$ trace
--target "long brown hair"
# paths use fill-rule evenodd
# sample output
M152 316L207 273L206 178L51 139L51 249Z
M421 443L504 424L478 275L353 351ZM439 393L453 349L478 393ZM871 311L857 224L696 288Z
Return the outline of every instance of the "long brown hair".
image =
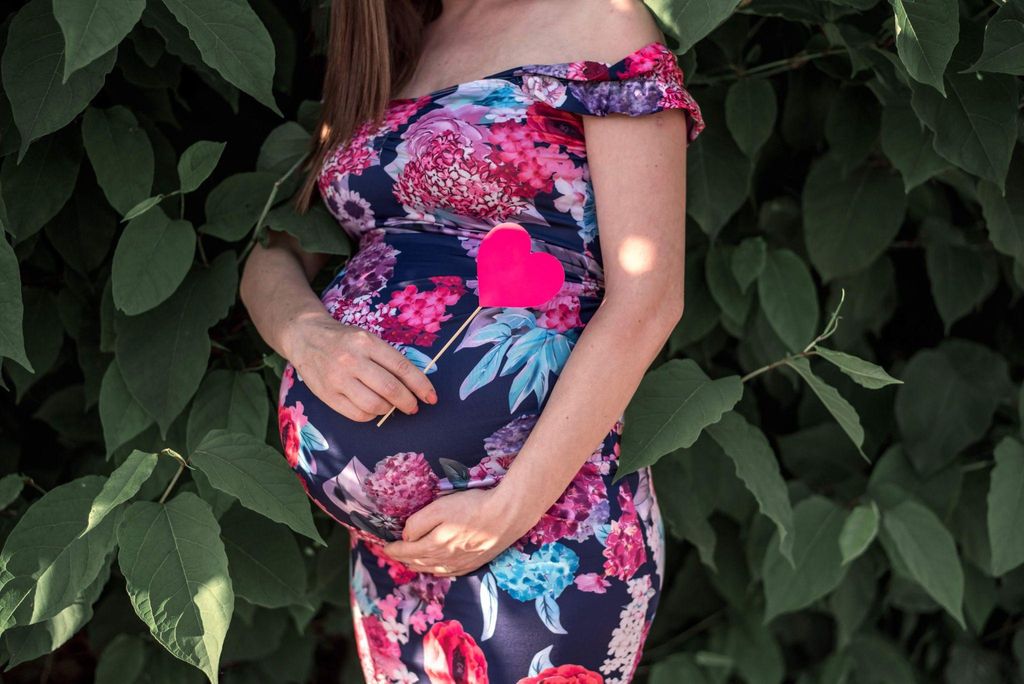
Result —
M296 210L304 213L310 205L319 173L328 153L339 144L350 138L359 126L368 120L380 120L391 97L411 77L420 53L423 26L441 13L441 0L332 0L321 115L305 166L306 178L295 199Z

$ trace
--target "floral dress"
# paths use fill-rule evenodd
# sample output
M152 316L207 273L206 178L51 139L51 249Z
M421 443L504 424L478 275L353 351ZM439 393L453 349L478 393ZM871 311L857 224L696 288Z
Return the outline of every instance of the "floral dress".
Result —
M602 300L604 284L599 234L581 115L642 115L672 108L685 112L690 141L704 128L698 107L687 91L675 56L662 42L653 42L612 63L589 61L520 66L421 96L390 101L382 122L368 122L328 156L318 182L326 206L359 247L322 294L323 304L336 320L374 332L422 368L478 305L474 255L483 235L501 221L516 221L530 232L533 251L546 251L561 260L567 276L560 292L540 308L485 307L429 373L440 399L411 416L396 411L383 425L346 419L315 397L289 363L279 390L279 426L286 457L315 503L351 532L350 596L359 656L368 683L529 684L536 682L630 682L658 602L663 573L664 530L648 468L614 482L623 423L621 415L557 501L528 533L479 570L453 579L417 573L381 554L381 540L399 539L406 518L440 495L499 483L529 435L578 338Z

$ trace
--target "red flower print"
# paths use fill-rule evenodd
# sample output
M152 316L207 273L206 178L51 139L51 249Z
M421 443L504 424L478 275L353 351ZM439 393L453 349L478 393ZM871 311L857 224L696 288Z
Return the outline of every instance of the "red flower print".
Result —
M556 108L544 102L536 102L527 108L527 127L529 134L542 141L564 146L568 151L580 154L585 153L585 141L582 123L578 115L567 111Z
M377 557L379 567L387 567L388 573L392 580L399 586L407 584L417 577L417 573L409 569L404 564L400 563L384 553L383 548L379 545L368 545L368 549L373 555Z
M541 309L541 314L536 318L539 326L560 332L565 332L572 329L584 327L579 315L580 307L580 300L574 296L558 296L552 297Z
M300 441L300 432L303 426L308 423L308 419L304 414L304 408L301 401L290 407L283 406L278 410L280 436L285 455L288 463L293 468L299 464Z
M626 582L647 559L647 554L637 514L630 490L624 484L617 495L622 513L620 518L611 522L611 529L606 540L606 546L603 552L605 559L604 568L606 576L614 576Z
M547 668L534 676L520 679L516 684L604 684L603 676L579 665L571 664L566 664L555 667Z
M595 81L604 81L609 79L609 65L602 62L594 61L582 60L568 64L567 77L574 80Z
M466 633L458 620L436 622L425 635L423 640L424 668L432 684L488 684L487 662L483 653L472 636Z

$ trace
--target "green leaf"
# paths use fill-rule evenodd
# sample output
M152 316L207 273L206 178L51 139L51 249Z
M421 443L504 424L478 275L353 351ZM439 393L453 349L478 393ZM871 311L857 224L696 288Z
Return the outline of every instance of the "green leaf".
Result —
M1024 537L1020 534L1024 526L1024 444L1008 435L1000 441L995 450L996 466L992 469L988 499L988 509L987 520L992 552L992 574L998 577L1004 575L1024 562Z
M715 243L708 248L705 259L705 275L711 294L725 315L739 327L746 319L750 311L753 300L753 292L749 290L744 292L734 277L731 267L731 258L735 247L722 243Z
M139 217L146 213L161 203L167 196L160 194L143 200L126 212L122 218L122 221L129 221Z
M1019 76L1024 76L1024 6L1017 0L1007 0L992 16L985 28L984 49L977 61L970 67L969 71L980 71L995 72Z
M845 521L839 539L839 544L842 555L842 561L844 565L849 563L859 557L865 552L877 535L879 527L880 513L877 505L873 500L858 506L850 512Z
M266 138L260 149L257 165L257 170L282 175L287 172L290 168L308 155L310 148L310 135L299 123L292 121L288 121L274 129Z
M118 228L118 218L99 192L78 193L44 229L46 237L68 265L85 276L97 269L106 260Z
M966 630L962 609L964 586L964 576L953 538L936 515L928 508L912 499L907 499L884 511L882 543L894 563L900 562L912 578Z
M1017 81L1012 75L988 74L981 78L974 74L950 74L946 77L949 84L949 97L944 97L931 88L912 84L912 107L927 127L935 133L934 148L941 156L966 171L991 181L1003 191L1016 136L1018 89Z
M776 544L770 543L764 556L762 572L766 597L765 624L777 615L802 609L834 590L843 579L847 566L843 565L838 540L843 525L844 515L842 509L824 497L813 495L799 502L793 509L795 530L793 556L796 564L792 564L781 555ZM780 533L776 530L773 539Z
M679 42L676 52L681 53L685 52L710 33L730 16L739 4L739 0L722 0L718 2L702 2L698 0L646 0L647 7L652 11L666 31Z
M21 401L27 391L45 375L50 372L57 363L64 340L64 333L55 296L47 290L33 287L23 289L24 313L24 332L25 346L30 364L34 371L30 373L17 366L8 367L7 371L14 383L16 390L16 400Z
M241 372L218 369L209 373L200 387L191 407L187 427L187 442L190 452L197 447L209 431L216 429L224 429L234 432L240 432L261 438L266 437L270 406L264 381L257 373Z
M149 478L155 468L158 458L156 454L134 450L127 458L109 477L94 501L89 512L87 526L78 536L84 536L97 527L115 508L131 499Z
M267 216L266 224L269 229L286 232L297 238L305 251L336 255L348 255L352 253L352 245L344 231L340 230L337 222L322 205L314 205L306 214L297 214L291 202L273 209Z
M836 389L819 378L812 372L809 361L804 357L788 358L785 363L800 375L838 423L857 448L862 457L866 458L862 448L864 440L864 432L856 410Z
M898 388L895 406L895 414L909 459L920 472L928 474L938 471L948 463L963 449L981 438L988 432L997 407L1009 389L1007 361L992 350L972 342L953 339L945 341L939 348L919 350L902 370L903 385Z
M253 604L269 608L278 608L305 603L307 573L305 563L295 536L285 528L237 505L224 514L220 522L235 594Z
M26 354L23 331L24 310L19 265L13 249L4 236L0 235L0 358L5 357L16 361L27 371L32 372L33 368Z
M0 632L15 625L29 625L49 620L73 604L77 597L97 578L114 543L114 517L82 537L92 504L107 478L89 475L53 488L28 508L7 538L0 559Z
M906 209L906 199L900 179L894 174L869 166L863 166L846 176L842 174L838 161L831 157L820 158L812 167L803 189L803 206L806 244L811 261L825 282L856 273L866 268L884 252L900 229Z
M62 128L84 109L100 90L115 61L116 49L111 50L74 74L64 83L64 42L60 28L52 13L52 0L32 0L19 10L10 24L8 38L2 59L2 73L3 89L10 102L14 119L21 136L20 161L33 141Z
M324 543L313 522L308 497L282 455L261 439L242 433L233 433L226 430L210 431L192 454L191 463L205 474L214 487L237 498L242 505L272 520L286 525L296 532L322 544Z
M944 95L943 75L959 39L959 13L957 0L891 0L895 14L897 51L910 76L920 82L931 85Z
M757 280L763 270L766 261L767 247L764 238L757 236L746 238L740 242L732 253L731 268L734 276L742 291L746 292L751 284Z
M170 298L155 308L137 316L117 318L115 350L118 365L133 397L158 424L163 435L192 398L205 374L211 348L207 330L224 317L234 300L237 287L237 267L234 253L229 251L218 256L208 269L193 271Z
M118 309L132 316L151 310L169 298L181 284L193 263L196 246L196 235L190 223L182 220L172 221L161 209L154 209L128 223L118 242L113 258L112 279L114 303Z
M626 410L619 468L615 479L654 463L664 455L677 449L691 446L705 427L720 420L723 414L733 408L742 396L743 388L738 376L732 376L711 380L692 359L678 360L670 360L645 375Z
M140 636L121 633L117 635L103 650L97 663L95 674L95 684L135 684L143 674L146 663L147 650L145 641Z
M86 66L110 51L120 43L138 21L145 7L145 0L53 0L53 10L55 17L63 32L66 60L62 81L66 82L72 73Z
M25 483L23 475L13 473L0 478L0 510L5 509L13 503L21 493Z
M275 48L269 34L259 18L246 2L222 2L218 0L162 0L164 4L184 27L199 50L205 63L214 69L227 81L253 97L279 115L280 111L274 101L272 90L275 60Z
M881 143L883 151L903 178L904 190L908 193L914 188L930 179L950 165L934 150L934 135L922 122L911 106L910 93L905 87L898 92L886 97L883 101L881 124Z
M714 237L743 204L748 196L752 166L751 161L737 145L730 134L723 127L709 127L689 146L687 154L687 211L707 235Z
M233 610L234 596L227 558L220 536L220 527L206 503L190 492L182 492L166 504L138 501L129 507L117 532L119 547L118 561L126 581L129 596L137 614L149 628L151 633L172 655L202 670L213 683L217 684L220 655Z
M671 491L673 496L659 497L659 505L670 532L676 537L690 541L697 549L702 563L715 571L716 532L707 519L715 505L707 496L706 470L711 462L703 457L707 455L698 446L708 444L709 438L696 442L693 448L678 450L660 459L653 467L654 479L661 491Z
M775 454L762 431L735 411L729 411L717 422L707 426L707 431L734 463L736 473L756 499L762 513L774 522L778 531L781 555L794 565L794 531L793 514L786 485L782 477Z
M116 361L109 364L102 380L99 399L99 412L107 454L111 454L118 448L140 434L154 422L145 410L132 396Z
M944 222L927 218L921 232L921 240L924 244L927 270L932 289L932 294L947 334L954 323L977 309L990 295L998 283L998 265L995 255L989 250L978 249L979 245L968 243L961 232Z
M862 164L873 151L880 132L881 108L877 99L868 95L862 85L846 84L840 88L830 105L825 121L825 136L829 149L828 157L833 161L837 174L845 175Z
M777 118L777 102L775 92L769 80L760 78L744 78L735 82L729 89L726 99L726 123L731 134L739 147L748 157L753 158L771 135Z
M220 159L226 144L209 141L200 141L193 144L182 154L178 164L178 174L181 192L188 193L195 190L212 174Z
M981 205L989 237L996 250L1016 260L1018 264L1024 265L1024 194L1016 190L1004 194L997 185L988 181L980 181L978 187L977 196ZM1024 187L1024 152L1018 148L1008 172L1007 183L1011 189Z
M825 348L819 344L814 347L815 352L838 368L858 384L868 389L878 389L893 384L903 384L903 381L891 377L882 367L855 356L846 353Z
M201 231L227 241L240 240L256 227L256 223L273 189L276 178L271 174L263 172L245 172L230 176L214 188L207 197L205 209L207 224L201 227Z
M818 304L817 291L810 273L802 259L788 249L776 249L769 251L764 268L758 279L758 290L761 306L771 327L791 352L802 350L815 336L818 318Z
M154 152L146 132L141 128L135 116L124 106L116 106L106 110L88 108L82 122L83 143L100 185L109 202L122 215L150 195L154 176Z
M59 213L72 194L78 177L81 158L81 146L72 131L63 132L50 136L31 148L29 153L19 163L13 155L6 156L0 171L3 198L7 208L6 228L15 238L16 243L31 237Z

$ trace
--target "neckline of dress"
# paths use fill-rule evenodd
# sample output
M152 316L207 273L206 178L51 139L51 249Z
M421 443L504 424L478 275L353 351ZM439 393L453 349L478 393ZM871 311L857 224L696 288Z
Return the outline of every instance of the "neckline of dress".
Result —
M615 62L606 62L599 60L577 60L546 64L529 63L510 67L482 77L445 86L437 89L414 97L394 98L388 101L388 107L399 104L410 103L427 98L432 99L438 95L454 91L461 87L499 78L516 71L533 67L539 67L548 68L566 66L578 63L591 63L602 64L610 70L622 64L635 55L654 46L658 46L668 52L672 51L663 41L655 40L640 47Z

